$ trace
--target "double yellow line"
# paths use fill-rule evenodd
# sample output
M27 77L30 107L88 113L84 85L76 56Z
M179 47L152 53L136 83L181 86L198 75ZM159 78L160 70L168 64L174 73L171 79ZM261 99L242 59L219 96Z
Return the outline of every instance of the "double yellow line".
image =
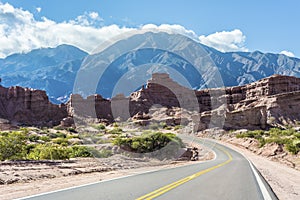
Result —
M223 166L231 162L232 161L232 157L230 153L224 149L218 148L222 151L228 156L228 160L222 163L217 165L201 171L189 176L172 183L156 190L152 192L138 198L135 200L151 200L173 189L185 183L202 175L215 169Z

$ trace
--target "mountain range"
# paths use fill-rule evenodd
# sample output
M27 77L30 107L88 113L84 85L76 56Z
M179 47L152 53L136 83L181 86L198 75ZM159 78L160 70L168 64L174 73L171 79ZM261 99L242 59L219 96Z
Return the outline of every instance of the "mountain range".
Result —
M148 80L153 72L168 72L172 78L176 80L184 77L182 84L194 89L200 89L211 86L206 82L214 82L215 80L209 78L213 73L209 70L203 70L200 74L196 71L191 62L175 53L157 48L141 48L137 50L124 53L112 61L98 78L94 91L90 90L81 91L72 87L76 84L76 77L78 73L88 69L87 77L81 80L89 84L89 76L92 76L94 72L103 58L103 54L97 54L91 55L76 47L69 45L61 45L55 48L46 48L36 49L28 53L14 54L0 60L0 76L2 80L1 84L6 87L18 85L24 87L28 87L38 89L45 90L53 103L62 103L66 102L73 91L87 95L91 93L97 93L106 98L110 98L116 94L121 92L127 95L136 90ZM213 48L197 43L205 51L220 73L224 86L237 86L247 84L275 74L286 75L300 77L300 59L286 56L281 54L263 53L258 51L250 52L236 52L222 53ZM155 42L159 41L164 41L170 39L170 35L163 33L147 33L151 39L146 43L151 43L152 46L156 46ZM134 40L142 40L141 36L138 34ZM115 44L114 48L123 46L120 44ZM189 52L195 55L200 52ZM174 78L175 74L179 74L178 78Z

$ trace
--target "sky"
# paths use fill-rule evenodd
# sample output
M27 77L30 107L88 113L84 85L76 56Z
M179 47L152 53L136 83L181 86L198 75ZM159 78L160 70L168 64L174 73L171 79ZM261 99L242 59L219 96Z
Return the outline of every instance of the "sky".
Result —
M173 30L189 36L202 43L215 48L223 52L238 51L253 51L258 50L263 52L282 53L291 56L300 57L300 13L300 0L265 0L261 1L255 0L248 1L236 0L111 0L8 0L0 0L0 57L3 58L14 53L27 52L33 49L45 47L54 47L60 44L70 44L78 47L90 53L102 42L112 37L130 30L139 29L155 28L161 30Z

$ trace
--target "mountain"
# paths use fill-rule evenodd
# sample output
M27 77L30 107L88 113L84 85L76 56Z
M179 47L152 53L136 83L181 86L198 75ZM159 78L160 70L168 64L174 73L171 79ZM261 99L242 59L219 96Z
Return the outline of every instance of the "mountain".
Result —
M247 84L275 74L286 75L300 77L300 59L279 54L263 53L258 51L252 52L237 52L223 53L212 48L195 42L179 35L163 33L158 33L146 32L148 33L134 35L127 39L117 42L101 53L88 56L87 53L73 46L67 45L62 45L55 48L37 49L25 54L14 54L4 59L0 59L0 72L2 80L2 85L7 87L16 85L38 89L46 90L49 97L52 102L57 103L66 102L73 91L82 95L87 96L96 93L100 94L106 98L110 98L118 93L125 93L126 96L137 90L149 80L154 72L169 73L171 78L187 88L198 89L227 86L238 86ZM200 67L198 70L193 66L198 63ZM161 46L167 49L159 48ZM136 44L136 48L132 48Z
M73 88L73 84L76 76L76 74L80 67L83 59L89 54L73 46L67 45L61 45L55 48L49 48L37 49L25 54L14 54L3 59L0 59L0 72L2 81L2 85L7 87L16 85L24 87L28 87L47 91L47 93L51 101L55 103L60 103L67 100Z
M114 96L118 93L124 93L127 95L136 90L148 80L153 72L168 73L172 79L189 88L194 89L199 89L215 87L221 87L238 86L247 84L275 74L287 75L300 77L300 59L294 58L279 54L263 53L258 51L252 52L238 52L222 53L212 48L198 43L181 35L162 33L156 33L149 32L142 34L138 34L124 40L119 41L99 54L90 55L80 72L79 78L82 83L89 81L89 87L79 84L75 86L75 91L85 96L90 95L96 92L107 98ZM97 86L96 90L91 84ZM195 64L199 64L196 70ZM115 58L111 61L110 57Z

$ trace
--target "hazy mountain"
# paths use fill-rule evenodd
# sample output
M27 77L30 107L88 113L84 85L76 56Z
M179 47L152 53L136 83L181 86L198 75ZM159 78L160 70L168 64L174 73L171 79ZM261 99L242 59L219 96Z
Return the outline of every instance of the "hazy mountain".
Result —
M276 74L288 75L300 77L300 59L288 57L284 55L257 52L244 52L222 53L214 49L181 37L177 35L170 35L166 33L146 33L146 35L136 35L125 41L120 41L108 48L103 53L93 55L86 57L87 53L75 47L68 45L63 45L53 48L37 49L25 54L14 54L4 59L0 59L0 72L3 86L8 86L17 85L46 90L51 100L56 103L63 102L67 100L75 84L75 91L82 94L87 95L97 92L105 97L110 97L122 91L127 95L140 87L150 78L153 72L168 72L173 79L190 88L197 89L208 87L213 87L215 82L222 80L225 86L231 86L242 85ZM128 44L131 40L140 44L138 50L132 51L126 51ZM200 63L201 69L196 70L191 60ZM185 49L181 56L178 52L177 49ZM160 45L165 46L170 48L166 50L159 48ZM79 77L74 85L76 75L79 71ZM221 77L217 75L217 68L220 73ZM211 67L212 64L217 67L215 68ZM126 52L119 55L122 51Z
M7 87L16 85L38 89L46 90L51 100L56 103L62 102L66 100L73 89L73 85L76 74L80 67L83 59L87 54L87 53L73 46L67 45L61 45L55 48L51 48L37 49L25 54L14 54L4 59L0 59L0 72L2 80L2 85Z

